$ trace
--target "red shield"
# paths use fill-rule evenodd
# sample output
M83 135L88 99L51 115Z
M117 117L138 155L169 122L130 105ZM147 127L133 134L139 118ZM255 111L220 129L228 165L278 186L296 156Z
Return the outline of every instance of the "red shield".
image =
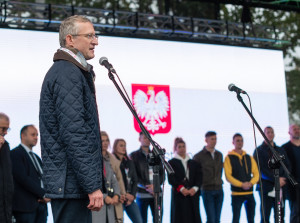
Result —
M168 133L171 129L171 114L170 109L171 111L170 98L170 89L168 85L158 85L136 84L132 84L132 101L137 113L143 124L150 133L150 134L154 135L158 133ZM141 131L137 121L134 118L134 126L136 131L139 132Z

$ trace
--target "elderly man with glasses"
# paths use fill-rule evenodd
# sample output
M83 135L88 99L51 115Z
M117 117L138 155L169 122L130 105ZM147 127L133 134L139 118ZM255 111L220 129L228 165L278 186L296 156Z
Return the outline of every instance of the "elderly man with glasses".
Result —
M95 57L94 50L98 44L98 40L93 25L90 20L83 16L74 15L64 20L61 24L59 34L60 49L54 55L54 63L46 75L42 87L40 101L40 121L41 147L43 163L43 180L46 192L45 196L51 199L51 203L54 220L57 223L61 222L84 223L92 222L92 218L91 211L99 211L103 205L103 167L101 147L100 127L96 100L94 80L95 74L92 66L86 62Z
M12 221L12 210L13 188L13 183L12 170L10 156L10 150L8 142L6 141L4 137L7 133L9 130L9 126L10 122L9 117L5 114L0 112L0 222L3 223L11 223Z

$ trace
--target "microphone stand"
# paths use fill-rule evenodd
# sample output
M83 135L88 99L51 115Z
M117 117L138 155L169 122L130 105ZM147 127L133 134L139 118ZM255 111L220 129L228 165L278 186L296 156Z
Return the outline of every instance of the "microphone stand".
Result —
M142 123L137 114L134 108L131 104L126 97L118 84L115 79L113 74L109 68L109 70L108 75L119 92L121 96L131 112L138 123L143 133L149 140L153 148L151 153L148 156L148 161L150 166L153 166L153 188L155 203L155 223L160 223L161 221L161 215L162 207L159 205L163 202L161 197L161 203L159 198L160 190L160 185L159 166L161 162L163 166L164 166L168 174L174 174L174 171L171 166L164 158L165 150L160 147L151 137L149 133Z
M240 97L240 92L236 92L238 100L239 100L245 109L255 125L263 137L265 141L269 147L272 153L273 154L268 163L270 168L273 169L274 176L275 180L275 223L281 223L282 221L281 205L280 196L280 188L279 173L279 169L281 165L283 169L292 185L295 186L298 184L293 177L283 162L284 157L283 155L279 155L271 144L270 142L257 122L250 111L245 104L241 96Z

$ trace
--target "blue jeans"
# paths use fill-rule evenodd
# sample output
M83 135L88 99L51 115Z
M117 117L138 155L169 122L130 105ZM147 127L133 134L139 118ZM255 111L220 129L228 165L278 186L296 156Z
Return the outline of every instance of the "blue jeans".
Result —
M134 223L143 223L143 221L141 215L140 210L137 204L134 201L128 206L123 205L123 207L131 221Z
M201 193L207 217L207 223L219 223L220 221L221 212L224 196L223 190L222 189L220 190L202 190Z
M244 204L245 206L247 218L248 223L254 223L255 209L255 205L256 205L253 194L249 194L251 195L232 195L232 206L233 218L232 223L239 223L240 217L240 213L242 205Z
M148 206L150 206L151 211L153 219L153 223L155 223L155 221L154 198L138 198L137 196L136 200L138 207L139 207L143 222L143 223L147 223L148 217L147 215L148 211ZM162 217L162 210L161 211L161 219ZM162 208L162 206L160 207Z
M51 204L53 215L54 223L92 223L92 216L91 212L87 207L89 203L89 199L53 199L51 200Z

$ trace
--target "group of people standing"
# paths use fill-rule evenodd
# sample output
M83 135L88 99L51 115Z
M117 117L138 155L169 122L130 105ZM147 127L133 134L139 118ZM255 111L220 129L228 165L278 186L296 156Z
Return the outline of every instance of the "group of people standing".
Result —
M4 138L9 130L10 118L5 114L0 112L0 157L1 161L0 166L0 222L6 223L17 222L33 222L46 223L48 214L47 203L51 200L45 196L44 184L42 178L43 173L42 166L42 162L38 155L33 152L33 147L38 143L38 131L34 125L24 125L20 131L20 137L21 141L19 145L10 151L9 144Z
M102 148L102 152L104 164L104 171L105 192L103 193L104 205L99 212L92 212L92 223L103 222L111 223L118 222L123 222L123 210L124 210L133 223L145 223L148 219L148 208L150 207L153 217L153 221L155 221L154 207L153 174L153 167L148 164L147 156L150 152L150 142L145 135L141 131L139 138L141 145L139 149L129 155L127 154L126 143L124 139L119 138L114 141L112 149L112 152L109 152L110 142L108 134L104 131L101 131ZM162 165L159 165L160 179L160 184L162 184L164 179L164 171Z
M42 160L33 151L33 147L38 143L38 129L33 125L27 125L23 127L20 132L21 141L20 145L10 151L9 144L4 138L9 130L9 117L5 114L0 112L0 156L1 160L0 171L0 222L7 223L15 222L18 223L46 223L48 214L47 203L51 201L54 222L74 222L91 222L95 223L102 222L110 223L123 222L123 212L125 211L132 222L139 223L143 223L147 222L148 207L150 207L154 218L153 175L153 170L152 166L148 165L147 156L150 152L150 142L144 134L140 133L139 139L141 146L138 150L129 155L127 154L126 143L124 139L116 139L113 144L111 152L110 151L110 140L108 134L104 131L100 131L103 162L103 205L98 211L94 211L87 215L89 203L86 198L57 198L52 195L46 195L45 185L49 184L45 179L43 168L46 161ZM164 180L164 170L161 164L159 170L161 177L160 183L162 184ZM71 208L78 208L82 213L77 216ZM71 191L71 187L64 190ZM52 171L52 175L57 174ZM86 168L82 166L79 168Z
M268 165L270 159L273 155L268 145L268 142L264 141L254 152L253 156L249 155L243 148L243 139L242 135L238 133L234 134L232 141L234 149L228 152L223 164L223 154L215 149L217 139L215 131L208 131L205 136L206 146L192 158L187 154L185 143L182 138L176 138L174 144L175 157L169 161L175 172L175 176L169 176L169 181L172 186L171 217L171 223L184 222L187 218L189 222L201 222L201 218L199 212L199 196L202 196L204 206L206 214L207 223L213 223L220 222L221 211L224 195L222 187L222 173L223 167L227 181L231 184L231 201L233 217L231 222L236 223L240 222L240 214L243 203L246 209L247 221L250 223L254 223L255 211L256 203L253 194L253 188L256 183L256 189L259 193L261 200L261 223L270 222L270 214L272 209L276 210L275 193L275 180L273 170ZM280 147L275 144L274 139L275 135L273 127L268 126L263 130L268 140L277 153L286 157L283 161L285 165L295 178L297 182L300 182L300 162L296 162L300 155L300 130L299 126L294 124L289 127L290 141ZM299 194L299 186L295 187L288 182L288 177L280 165L279 170L281 216L280 222L284 222L285 201L289 199L290 213L290 223L300 223L299 207L300 203ZM261 181L258 180L261 175ZM258 163L260 167L259 172Z
M94 83L95 75L93 67L86 61L95 57L94 50L98 43L98 37L90 20L83 16L76 15L67 18L60 24L59 39L61 48L54 54L52 66L46 74L41 90L40 101L39 126L41 137L42 162L32 151L37 142L38 132L34 125L24 126L21 131L21 145L11 151L4 137L9 129L9 117L0 112L0 222L11 223L13 214L18 223L26 222L43 223L47 214L46 203L51 200L53 218L55 223L63 223L122 222L124 209L132 221L138 223L147 223L149 206L156 222L153 179L154 175L153 167L147 162L147 157L150 152L150 142L142 132L139 136L140 148L129 155L126 150L126 143L124 139L116 139L113 144L112 153L109 152L110 141L107 133L100 130L100 124ZM233 137L234 149L228 153L223 163L223 154L215 149L217 141L217 134L211 130L204 135L206 144L202 150L190 158L183 138L176 138L174 144L175 157L169 161L175 171L174 175L168 176L169 183L172 185L171 222L201 222L199 207L199 197L202 196L208 223L220 222L224 194L222 186L222 172L224 167L226 179L231 185L233 222L239 222L241 206L245 204L248 222L254 222L255 201L253 195L253 186L258 182L260 174L263 182L258 186L265 189L261 196L265 202L263 212L268 219L271 208L276 205L272 192L274 185L274 178L271 171L266 165L270 156L270 151L264 142L256 151L254 157L247 154L243 147L243 136L237 133ZM270 127L266 127L265 132L269 140L278 152L286 155L285 163L295 177L300 183L300 162L296 162L300 155L300 130L298 125L291 125L289 132L291 140L279 148L274 142L274 130ZM299 187L286 189L289 185L285 174L281 169L280 176L282 205L285 199L289 199L292 223L300 223L299 216L300 192ZM159 163L160 186L164 181L164 167ZM162 218L162 204L157 217ZM163 203L159 192L158 203ZM261 174L258 170L257 162L261 167Z

